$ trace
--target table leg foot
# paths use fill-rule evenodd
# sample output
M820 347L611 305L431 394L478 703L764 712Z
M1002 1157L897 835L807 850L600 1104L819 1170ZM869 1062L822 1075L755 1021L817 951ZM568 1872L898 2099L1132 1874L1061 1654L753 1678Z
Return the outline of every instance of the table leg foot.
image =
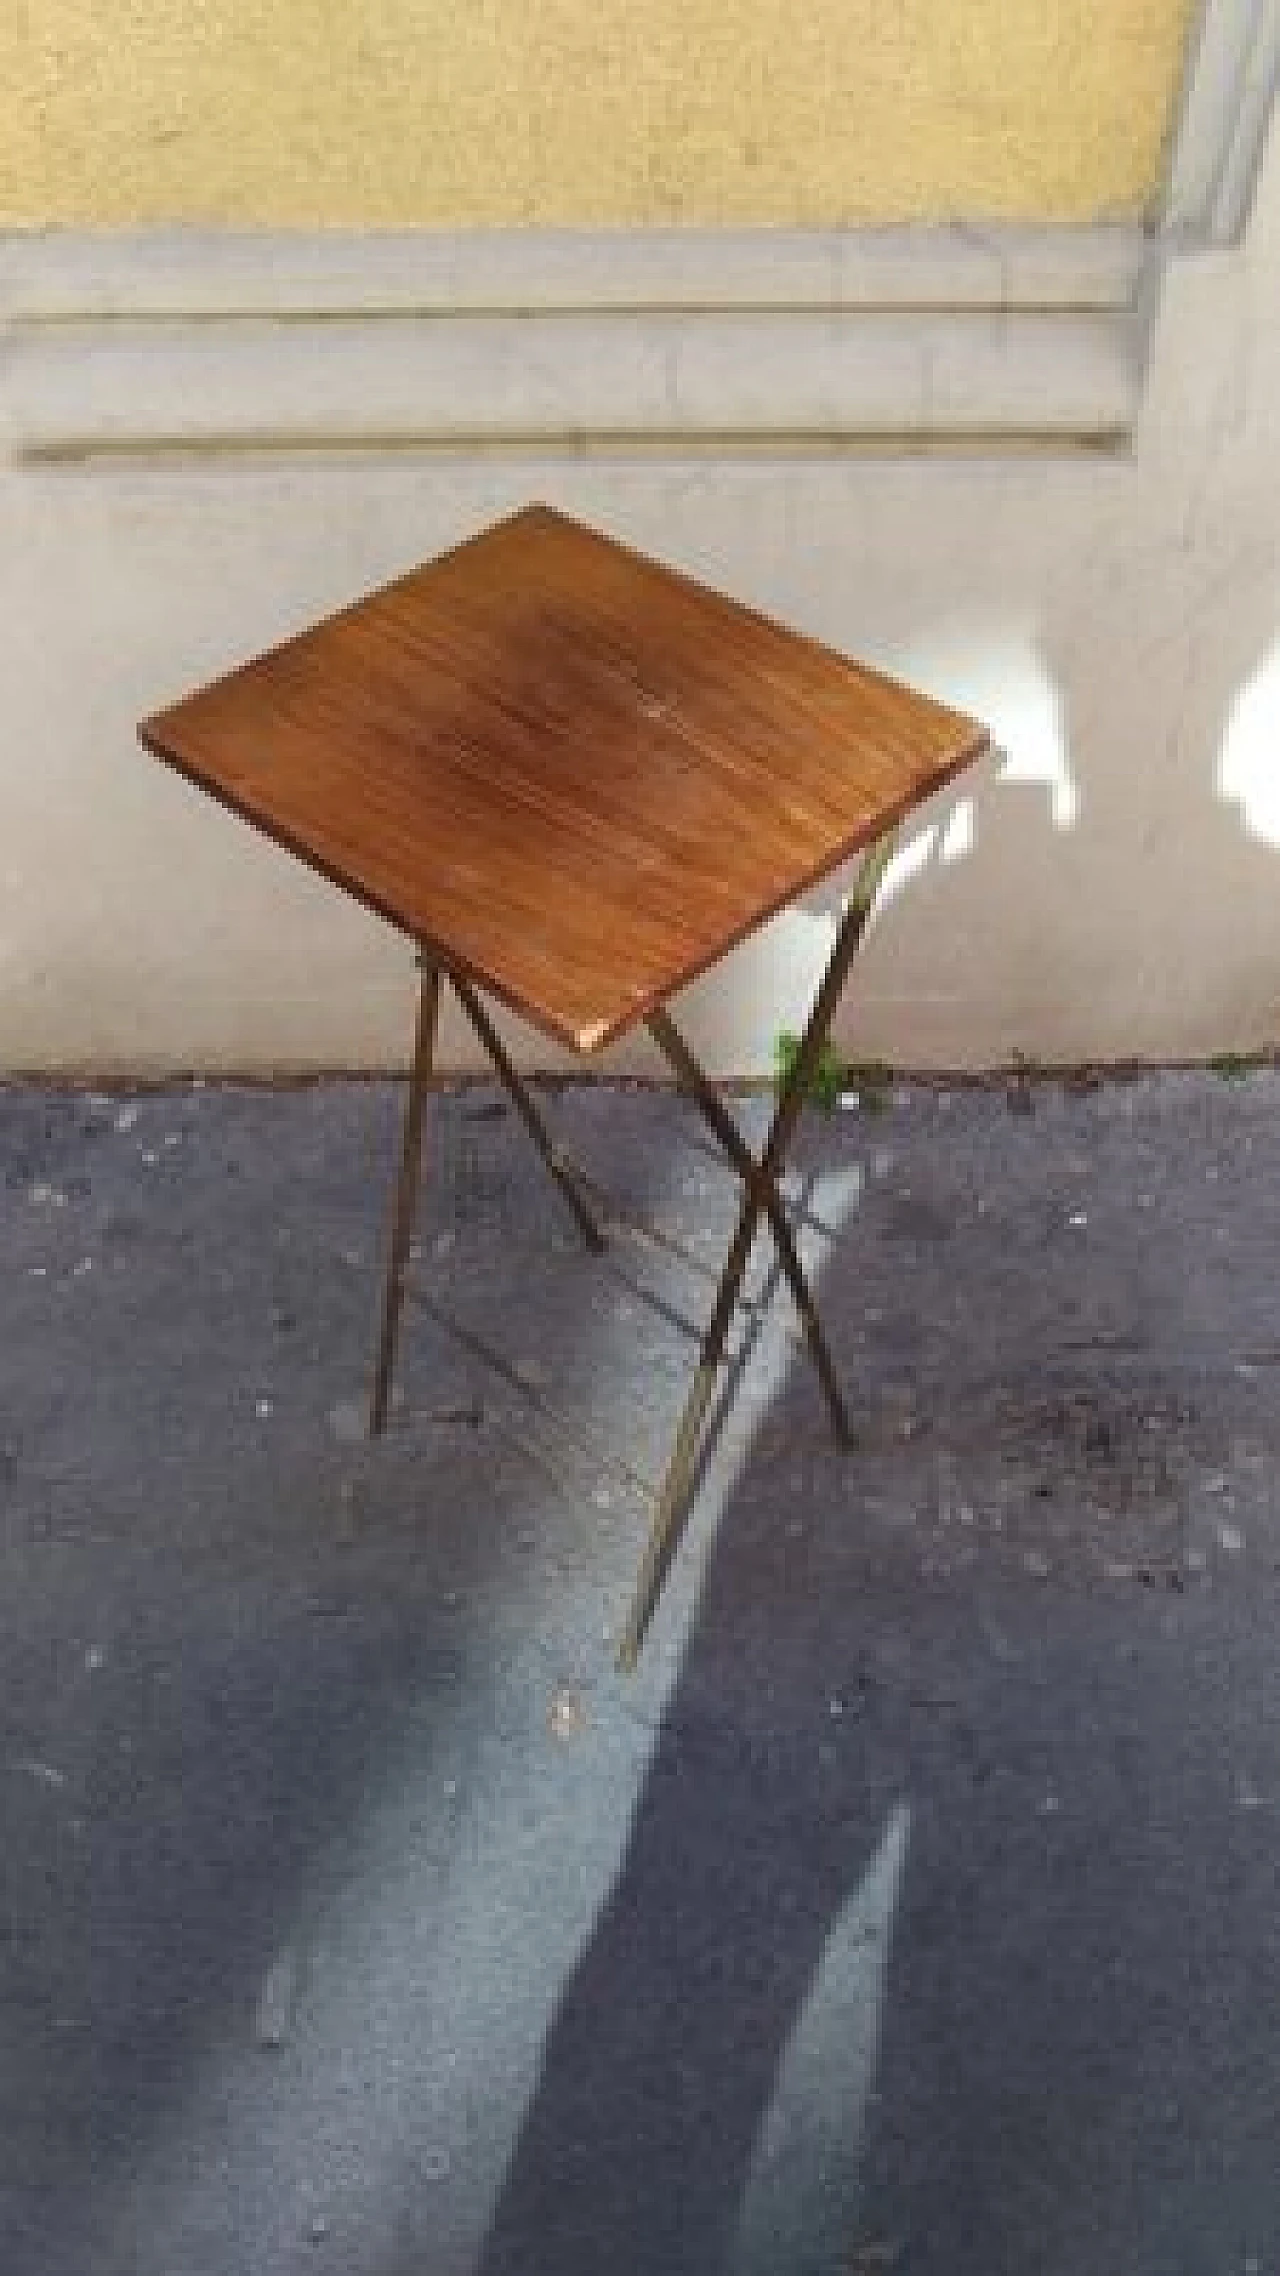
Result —
M698 1445L715 1384L717 1361L705 1357L699 1366L687 1400L668 1467L617 1656L619 1672L633 1672L645 1634L686 1519L695 1470Z

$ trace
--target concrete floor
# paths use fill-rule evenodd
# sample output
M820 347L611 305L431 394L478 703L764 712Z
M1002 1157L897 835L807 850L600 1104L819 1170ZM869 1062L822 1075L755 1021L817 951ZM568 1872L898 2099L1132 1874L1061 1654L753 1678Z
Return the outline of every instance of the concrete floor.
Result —
M734 1199L687 1106L647 1092L569 1091L547 1102L570 1145L650 1230L590 1259L512 1119L483 1091L439 1101L421 1230L423 1285L502 1358L492 1367L421 1311L409 1323L391 1434L373 1449L358 1438L399 1101L389 1086L74 1099L0 1090L0 2261L4 2276L542 2276L865 2276L1240 2276L1280 2271L1280 1657L1277 1653L1280 1079L1163 1077L1076 1095L1046 1084L1025 1115L996 1092L898 1093L887 1112L807 1117L794 1180L831 1334L864 1426L860 1452L837 1454L782 1294L746 1322L737 1393L638 1676L616 1677L611 1653L647 1525L642 1495L678 1410Z

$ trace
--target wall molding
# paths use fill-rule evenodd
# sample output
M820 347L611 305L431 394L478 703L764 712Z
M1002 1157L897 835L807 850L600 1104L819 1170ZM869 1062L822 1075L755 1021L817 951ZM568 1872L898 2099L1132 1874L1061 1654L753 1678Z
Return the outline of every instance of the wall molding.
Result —
M389 235L160 231L128 236L24 232L0 236L0 451L18 466L190 455L373 451L754 453L1119 447L1130 438L1140 405L1150 324L1167 260L1239 241L1280 73L1280 0L1208 0L1190 58L1159 211L1146 227L1051 230L954 228L863 231L430 232Z
M759 230L537 231L243 233L175 230L109 235L32 231L0 234L0 321L27 325L90 321L264 317L483 315L788 310L839 312L1122 309L1130 300L1141 234L1132 228L1008 229L960 227L850 231Z
M1008 232L961 230L871 233L493 233L390 238L153 236L100 239L36 235L0 239L0 443L19 463L179 451L658 448L697 451L975 444L1002 437L1052 447L1115 443L1127 434L1136 399L1135 300L1145 245L1136 231Z

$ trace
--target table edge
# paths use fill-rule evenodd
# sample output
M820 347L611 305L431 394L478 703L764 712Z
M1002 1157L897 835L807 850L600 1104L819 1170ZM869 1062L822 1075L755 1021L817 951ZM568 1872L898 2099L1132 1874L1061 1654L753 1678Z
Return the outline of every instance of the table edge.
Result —
M836 870L896 827L993 748L990 731L976 723L963 748L931 771L923 786L878 814L872 824L851 833L830 855L734 928L708 956L696 958L661 988L644 991L618 1016L576 1028L512 990L455 949L412 927L373 891L318 854L284 824L265 814L162 740L163 711L139 723L135 733L142 747L243 822L440 962L446 973L453 969L516 1016L579 1058L588 1058L616 1042L654 1011L710 972L750 936Z

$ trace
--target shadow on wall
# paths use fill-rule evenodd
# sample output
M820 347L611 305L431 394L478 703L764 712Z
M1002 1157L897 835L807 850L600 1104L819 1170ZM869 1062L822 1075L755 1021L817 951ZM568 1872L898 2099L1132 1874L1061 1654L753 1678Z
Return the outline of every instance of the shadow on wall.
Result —
M955 621L902 657L898 669L988 722L998 754L907 832L889 876L876 927L836 1028L852 1055L893 1059L907 1033L914 1063L954 1067L963 1035L965 1065L1003 1065L1030 1049L1047 1064L1140 1058L1163 1031L1185 1039L1172 1055L1206 1059L1221 1051L1266 1048L1280 1042L1275 853L1280 847L1280 596L1244 562L1170 617L1174 588L1186 582L1186 568L1153 558L1130 565L1139 600L1113 628L1099 622L1090 654L1054 640L1052 624L1013 630L995 613ZM1132 722L1132 743L1100 742L1100 729L1117 715ZM992 996L992 973L1005 974L1000 1001Z
M885 2202L899 2221L916 2179L909 2266L972 2273L1001 2265L1086 2266L1113 2216L1143 2268L1169 2265L1197 2190L1185 2176L1148 2188L1165 2152L1127 2102L1166 2078L1162 2124L1182 2125L1210 2024L1186 1889L1203 1870L1195 1822L1230 1879L1237 1832L1185 1734L1154 1657L1128 1697L1111 1672L1118 1631L1065 1614L1049 1677L1035 1649L1012 1643L966 1706L931 1657L939 1609L880 1573L880 1606L920 1681L881 1693L868 1677L851 1589L808 1590L804 1558L734 1505L718 1533L700 1614L636 1812L625 1862L561 2004L483 2257L480 2276L593 2276L612 2261L639 2272L885 2269L908 2265L902 2236L851 2246L865 2124ZM1089 765L1093 689L1056 673L1050 648L999 654L948 693L990 719L1005 746L1004 764L906 840L890 887L911 903L910 933L980 955L1003 916L990 882L1017 864L1047 922L1009 943L1031 1007L1052 999L1054 927L1067 920L1096 939L1099 1002L1133 929L1143 867L1175 867L1177 930L1140 935L1142 984L1182 990L1209 1022L1219 1001L1196 977L1210 934L1231 957L1232 1021L1213 1037L1224 1048L1265 1028L1280 992L1274 953L1280 807L1267 757L1280 723L1274 616L1261 603L1248 619L1208 599L1179 685L1162 684L1159 637L1098 664L1130 673L1135 718L1148 717L1164 761L1135 771ZM856 1773L814 1803L813 1735L853 1691L860 1726ZM1082 1742L1105 1760L1079 1834L1047 1842L1033 1820L1081 1777ZM1238 2204L1275 2218L1246 2149ZM1033 1762L1040 1797L1010 1821L1010 1788ZM962 1765L963 1802L933 1786L949 1749ZM918 1870L903 1780L909 1776L924 1828ZM1219 2113L1228 2130L1254 2122L1226 2096ZM972 1603L940 1612L963 1627L986 1616ZM889 1984L883 2077L877 2078L886 1968ZM847 1577L857 1553L826 1547ZM1128 1773L1141 1757L1142 1812ZM1076 1032L1063 1005L1064 1057Z

